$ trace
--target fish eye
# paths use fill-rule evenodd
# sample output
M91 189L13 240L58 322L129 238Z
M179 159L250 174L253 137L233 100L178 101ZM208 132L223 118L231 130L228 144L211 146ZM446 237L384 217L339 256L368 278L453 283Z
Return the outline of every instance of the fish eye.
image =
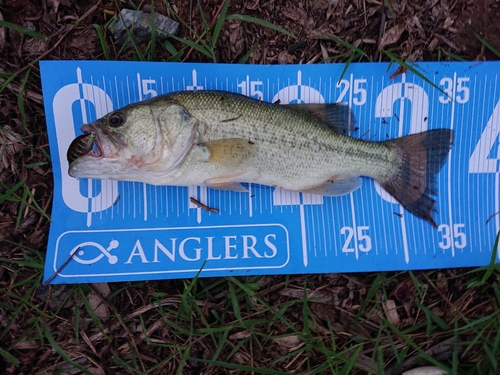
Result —
M119 127L123 125L125 121L125 119L124 115L120 112L116 112L112 114L111 114L108 119L108 122L111 127Z

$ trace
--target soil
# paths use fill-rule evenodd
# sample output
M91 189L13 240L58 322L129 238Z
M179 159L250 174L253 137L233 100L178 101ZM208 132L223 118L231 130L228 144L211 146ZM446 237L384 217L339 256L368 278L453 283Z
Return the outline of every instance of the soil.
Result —
M15 263L45 253L50 219L53 185L38 65L40 59L58 60L105 59L102 43L107 46L111 59L134 60L139 57L130 47L120 52L106 26L121 8L134 6L146 11L151 11L152 1L18 0L2 0L0 4L0 13L4 21L21 26L44 37L36 37L9 27L0 27L0 85L7 85L0 94L0 196L7 198L0 200L0 258L9 260L8 265L0 266L0 285L11 294L24 295L27 287L22 284L40 270L28 267L20 268ZM351 1L337 0L296 1L232 0L227 14L244 14L270 22L296 35L297 40L257 24L234 20L225 22L216 45L215 58L217 62L236 63L252 48L247 64L300 64L322 62L345 62L348 49L325 35L332 35L342 41L361 48L366 54L362 61L389 61L384 51L389 51L411 61L451 60L457 58L480 61L498 58L478 37L482 38L495 50L500 52L500 2L492 0L416 0L412 1L356 0ZM180 25L179 37L195 40L188 26L198 35L203 34L204 22L197 1L175 0L170 2L158 1L154 3L154 11L175 18L174 10L187 25ZM34 345L35 350L20 352L24 374L36 370L35 359L39 370L53 360L54 354ZM199 0L208 24L216 22L224 0ZM195 62L213 62L208 57L193 49L186 48L180 61ZM24 317L20 318L2 345L8 347L22 335ZM158 44L155 50L154 61L167 61L173 56ZM175 282L169 285L171 293L181 293L183 284ZM12 297L2 296L2 303L12 303ZM455 270L441 271L449 276L460 272ZM178 50L184 48L180 42L171 41ZM8 366L6 374L21 371ZM99 40L98 28L102 29L104 41ZM363 275L354 279L371 278L375 275ZM321 275L308 278L318 283ZM461 290L464 286L457 282L454 288ZM139 293L133 299L142 300ZM338 287L346 288L347 281ZM318 314L330 314L327 310Z

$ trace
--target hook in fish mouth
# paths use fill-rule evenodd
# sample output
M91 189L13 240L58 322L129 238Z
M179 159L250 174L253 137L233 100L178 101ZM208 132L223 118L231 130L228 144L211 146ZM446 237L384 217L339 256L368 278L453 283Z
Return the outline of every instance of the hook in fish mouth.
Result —
M81 157L86 155L98 157L102 157L102 152L99 146L99 142L95 142L97 137L95 133L92 132L83 134L75 138L70 145L67 152L67 159L70 164L77 159Z
M67 154L67 158L70 163L84 156L99 158L114 158L118 156L120 151L124 146L125 142L121 136L117 134L112 134L92 124L86 124L81 127L83 134L75 138L69 146Z

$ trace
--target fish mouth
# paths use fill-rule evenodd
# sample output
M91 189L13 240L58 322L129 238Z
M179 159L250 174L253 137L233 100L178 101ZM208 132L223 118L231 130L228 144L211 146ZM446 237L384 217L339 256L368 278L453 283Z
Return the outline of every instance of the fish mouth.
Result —
M92 124L81 125L81 129L84 134L81 136L76 138L71 144L68 151L68 160L71 164L77 160L89 158L96 158L100 159L109 158L114 158L118 157L120 151L123 146L123 142L117 135L113 135L106 132Z
M90 151L87 155L92 157L107 158L113 158L118 157L120 151L124 144L123 140L119 136L115 134L111 134L97 127L92 124L88 124L80 126L84 134L95 134L96 137L95 142L96 148Z

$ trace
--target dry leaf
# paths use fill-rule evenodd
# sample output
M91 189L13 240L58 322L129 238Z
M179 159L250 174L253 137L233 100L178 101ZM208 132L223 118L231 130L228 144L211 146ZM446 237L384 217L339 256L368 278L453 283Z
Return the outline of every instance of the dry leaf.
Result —
M245 8L249 9L250 10L257 10L259 7L259 1L261 0L254 0L253 3L249 3L245 2Z
M56 14L59 6L60 2L59 0L47 0L47 4L49 9L49 14Z
M402 34L405 30L405 26L403 24L399 24L384 32L380 44L378 48L379 51L383 50L385 46L396 43L400 38Z
M409 278L407 278L397 284L394 290L394 296L402 303L408 303L413 302L414 298L415 298L416 288L414 282Z
M272 340L281 346L289 349L294 347L298 345L301 341L299 337L296 335L291 335L293 336L288 336L274 339Z
M18 133L14 132L10 126L6 125L0 128L0 145L1 149L0 158L0 172L4 169L9 168L13 173L17 173L16 165L17 167L17 155L20 151L23 145L22 138Z
M399 314L398 314L394 300L389 300L383 304L382 305L385 315L389 322L396 326L399 326L400 322Z
M308 289L306 291L306 298L309 300L313 300L318 303L330 303L332 297L321 291L312 291ZM281 291L280 292L281 295L293 298L300 299L304 298L304 290L288 288Z
M251 336L251 333L247 330L243 330L238 332L237 332L229 336L229 339L234 340L240 340L244 338L247 338Z
M0 27L0 52L2 51L5 45L5 41L6 35L5 27ZM0 21L3 21L3 17L0 11Z
M87 298L91 307L97 316L102 319L109 315L108 307L103 301L110 293L110 289L108 283L99 283L91 285L95 291L88 294ZM95 293L100 293L100 297L98 294Z

